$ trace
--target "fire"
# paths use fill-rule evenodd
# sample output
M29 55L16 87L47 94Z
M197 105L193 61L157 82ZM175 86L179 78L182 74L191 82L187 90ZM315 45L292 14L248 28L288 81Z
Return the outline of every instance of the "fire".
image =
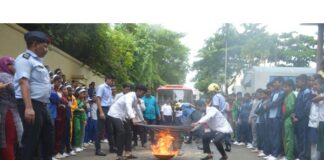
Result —
M171 132L165 131L161 131L163 132L160 132L156 135L158 139L157 144L153 145L151 145L152 153L154 155L177 155L179 151L180 150L173 150L173 146L172 145L175 139L170 133Z

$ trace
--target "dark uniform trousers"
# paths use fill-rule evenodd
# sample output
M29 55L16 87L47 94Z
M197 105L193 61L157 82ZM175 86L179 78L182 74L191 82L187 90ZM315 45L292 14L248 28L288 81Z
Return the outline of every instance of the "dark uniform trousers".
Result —
M108 111L109 111L109 107L102 106L102 110L103 110L105 116L105 120L100 119L100 113L98 110L97 114L98 118L97 125L97 129L98 129L96 134L95 147L96 152L100 151L101 150L100 137L106 131L107 136L109 143L109 148L111 149L115 148L115 132L114 132L111 120L110 121L107 115Z
M226 156L226 154L222 143L224 139L226 134L219 132L213 131L208 132L204 133L202 138L203 144L203 149L204 153L211 153L210 146L210 141L213 140L213 142L217 148L217 149L222 156Z
M24 116L25 110L25 105L22 99L18 99L18 108L23 124L24 131L22 139L22 143L23 147L17 151L17 160L31 160L36 157L40 157L38 159L47 160L51 160L54 147L54 127L52 122L47 108L47 104L34 100L32 100L32 103L35 114L34 124L26 123Z
M116 135L117 154L117 155L121 157L124 150L125 148L125 151L131 151L131 127L129 123L131 122L127 121L122 121L121 119L108 116L108 117L112 122L113 127L117 134Z
M309 153L310 146L307 137L307 131L309 119L307 118L303 118L305 119L300 119L295 125L295 132L297 141L296 142L297 158L299 158L301 160L306 160L310 159L310 151Z

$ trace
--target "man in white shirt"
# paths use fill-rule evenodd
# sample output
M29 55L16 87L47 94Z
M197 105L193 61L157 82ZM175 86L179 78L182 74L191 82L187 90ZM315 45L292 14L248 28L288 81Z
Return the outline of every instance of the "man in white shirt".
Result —
M198 122L192 124L193 127L198 128L198 126L202 125L206 123L208 127L208 131L206 128L204 135L203 136L203 147L204 153L205 153L209 154L204 158L201 159L204 160L213 159L212 152L211 152L209 144L212 139L214 143L221 154L222 156L220 160L225 160L228 158L222 144L222 142L224 139L226 134L231 133L233 132L231 127L229 123L220 111L215 107L213 107L207 106L206 111L206 115L201 118Z
M129 92L130 92L130 85L128 84L123 84L123 88L122 92L119 93L115 95L113 102L116 102L120 97Z
M215 107L218 107L214 105L212 106L207 106L206 109L206 115L201 118L198 122L192 124L193 130L197 129L202 125L206 124L209 127L205 129L205 133L203 135L203 152L209 154L205 157L200 159L202 160L206 160L213 159L212 153L209 144L212 139L214 143L222 156L220 160L227 160L228 158L223 146L222 142L223 142L226 136L226 134L232 133L233 131L229 123L222 113ZM213 90L210 88L215 88L215 86L211 87L209 85L208 89L209 91Z
M173 120L172 114L173 116L173 111L172 109L170 100L167 100L165 104L163 105L162 105L161 109L163 121L165 125L171 125Z
M115 102L113 103L108 112L108 119L112 121L113 127L117 134L116 136L117 152L117 160L123 160L122 154L125 147L126 152L130 152L132 148L128 148L128 146L126 146L125 140L127 136L131 137L130 133L127 131L130 131L130 125L126 120L126 118L130 118L136 126L135 113L133 108L137 107L139 100L139 98L143 97L146 92L147 92L147 88L143 85L139 85L135 87L135 92L130 92L126 94L121 97ZM129 159L132 158L136 158L136 157L130 154L131 155L129 155L125 157Z

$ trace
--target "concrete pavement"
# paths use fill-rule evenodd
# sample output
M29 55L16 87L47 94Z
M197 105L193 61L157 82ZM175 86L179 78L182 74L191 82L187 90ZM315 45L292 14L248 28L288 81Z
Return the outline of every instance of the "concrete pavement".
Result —
M229 160L260 160L263 158L258 158L256 153L252 153L251 150L246 148L247 147L233 145L232 147L232 151L228 153ZM82 152L77 154L78 155L70 157L63 159L66 160L112 160L116 159L116 154L108 153L107 156L102 157L94 155L94 146L90 146L90 147ZM184 156L179 156L172 159L173 160L198 160L202 157L205 156L202 152L202 151L197 149L197 145L193 143L194 144L183 144L182 150L184 154L182 155ZM149 149L145 149L141 147L138 147L133 150L133 154L137 156L139 160L156 160ZM214 153L214 160L217 160L221 157L213 144L210 144L212 149ZM104 152L108 152L108 147L107 143L101 143Z

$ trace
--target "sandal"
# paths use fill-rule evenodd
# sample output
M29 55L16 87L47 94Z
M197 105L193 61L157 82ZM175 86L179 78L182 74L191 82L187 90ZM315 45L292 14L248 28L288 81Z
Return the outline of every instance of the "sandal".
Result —
M131 154L125 157L128 159L136 159L139 158Z
M213 159L213 156L211 156L207 155L206 157L199 159L202 160L209 160Z

